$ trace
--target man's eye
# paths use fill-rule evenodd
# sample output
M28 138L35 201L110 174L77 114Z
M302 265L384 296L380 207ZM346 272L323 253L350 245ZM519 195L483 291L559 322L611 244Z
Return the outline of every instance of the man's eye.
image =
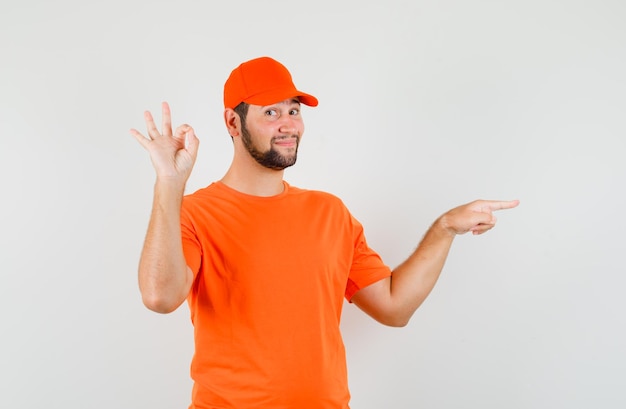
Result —
M265 111L265 115L270 116L275 116L277 115L277 111L273 109L268 109L270 110Z
M299 114L299 110L297 109L293 109L289 111L290 115L297 115Z

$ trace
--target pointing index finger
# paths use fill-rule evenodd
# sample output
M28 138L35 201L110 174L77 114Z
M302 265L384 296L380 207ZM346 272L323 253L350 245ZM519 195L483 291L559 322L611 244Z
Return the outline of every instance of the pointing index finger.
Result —
M487 207L493 211L500 210L509 209L517 207L519 204L519 200L512 200L510 201L486 201L485 203L485 207Z

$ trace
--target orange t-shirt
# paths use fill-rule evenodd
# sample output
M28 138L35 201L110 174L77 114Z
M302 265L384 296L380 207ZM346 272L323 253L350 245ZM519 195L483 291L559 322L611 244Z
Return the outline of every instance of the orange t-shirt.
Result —
M339 326L344 297L349 299L360 289L390 275L391 271L366 243L362 227L338 198L327 193L298 189L285 183L284 193L270 197L248 196L217 182L184 198L181 216L183 247L187 262L196 277L188 299L195 332L195 354L190 368L194 384L191 408L311 408L346 409L349 401L345 352Z

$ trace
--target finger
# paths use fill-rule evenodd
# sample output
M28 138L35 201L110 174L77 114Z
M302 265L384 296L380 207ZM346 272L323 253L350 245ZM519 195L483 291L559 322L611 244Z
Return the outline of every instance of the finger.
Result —
M519 200L514 200L510 201L483 201L483 208L487 208L493 211L508 209L514 208L518 206L519 204Z
M157 137L161 136L154 122L154 120L150 112L149 111L145 111L144 113L144 117L146 124L148 132L149 138L152 139L159 138Z
M183 141L185 138L186 133L191 129L191 126L187 124L181 124L183 125L178 126L175 131L173 137L178 140Z
M130 133L144 148L148 148L147 147L150 142L151 141L135 129L130 129Z
M470 229L473 235L479 235L484 233L492 229L495 225L496 224L480 224Z
M472 235L481 235L487 232L490 229L477 229L472 231Z
M185 137L185 148L190 154L194 159L196 157L199 145L199 140L196 136L194 131L193 128L189 127L189 130L186 132Z
M163 101L162 106L162 132L164 136L172 136L171 115L171 111L168 103Z

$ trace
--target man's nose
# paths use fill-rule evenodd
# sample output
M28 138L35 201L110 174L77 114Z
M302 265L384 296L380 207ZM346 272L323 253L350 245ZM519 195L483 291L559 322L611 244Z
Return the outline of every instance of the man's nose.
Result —
M295 134L298 132L298 128L295 120L291 118L284 118L286 119L282 119L282 122L279 128L280 133L291 134Z

